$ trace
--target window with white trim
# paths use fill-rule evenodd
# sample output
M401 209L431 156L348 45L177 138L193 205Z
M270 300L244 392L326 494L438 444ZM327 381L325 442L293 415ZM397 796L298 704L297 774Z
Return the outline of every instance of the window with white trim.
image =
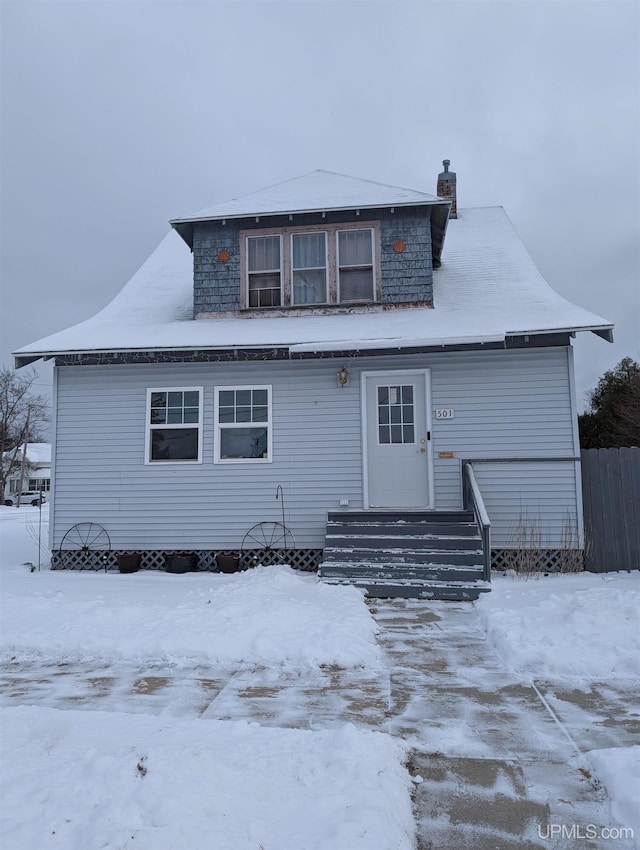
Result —
M308 227L296 226L261 230L241 231L241 271L243 283L242 303L247 308L298 307L318 305L365 303L379 301L379 223L372 221L348 227L343 224L331 224Z
M215 425L216 429L215 448L215 463L272 462L271 386L216 387L215 396Z
M269 307L280 306L282 301L281 282L281 237L277 235L251 237L247 239L247 255L248 301L250 307Z
M147 427L145 463L200 463L202 456L202 388L190 387L186 388L169 388L147 389Z
M292 299L293 305L316 304L324 304L328 301L327 284L327 259L326 232L322 231L291 234Z
M374 300L373 249L372 229L358 229L360 230L338 231L338 297L340 302L369 301Z

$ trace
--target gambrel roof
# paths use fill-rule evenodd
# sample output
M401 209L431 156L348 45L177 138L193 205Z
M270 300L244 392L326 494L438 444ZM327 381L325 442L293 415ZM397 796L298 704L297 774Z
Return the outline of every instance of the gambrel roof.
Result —
M170 233L112 302L93 318L20 349L15 355L19 366L37 359L63 353L176 351L266 347L287 348L291 353L386 350L481 343L501 343L511 336L591 331L607 338L611 336L612 323L562 298L545 282L502 207L459 209L457 219L449 222L441 268L434 271L434 308L406 308L346 314L338 311L322 315L247 318L241 317L193 319L193 270L191 252L174 232Z

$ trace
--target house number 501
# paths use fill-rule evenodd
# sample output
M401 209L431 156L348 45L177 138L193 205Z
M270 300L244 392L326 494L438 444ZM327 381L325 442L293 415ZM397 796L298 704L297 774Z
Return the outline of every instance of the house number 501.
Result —
M446 420L453 419L455 414L454 413L454 409L435 409L435 416L436 420Z

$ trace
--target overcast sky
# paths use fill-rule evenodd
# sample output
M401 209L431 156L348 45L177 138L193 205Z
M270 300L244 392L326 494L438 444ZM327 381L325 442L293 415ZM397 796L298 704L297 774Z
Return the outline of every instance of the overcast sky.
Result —
M503 205L546 280L562 295L616 324L614 346L587 333L575 339L578 405L602 373L628 354L640 362L640 4L636 2L472 0L465 2L360 2L297 0L290 2L175 2L159 0L40 2L1 0L1 363L12 366L11 351L89 317L111 300L169 230L169 219L319 168L433 193L443 157L458 175L458 207ZM41 368L39 382L44 392L52 370Z

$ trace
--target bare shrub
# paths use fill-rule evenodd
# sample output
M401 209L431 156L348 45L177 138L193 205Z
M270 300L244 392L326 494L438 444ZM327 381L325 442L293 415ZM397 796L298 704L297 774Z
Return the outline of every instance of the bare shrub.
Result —
M564 573L575 573L583 571L587 553L588 544L580 539L576 519L567 511L563 519L560 543L555 564L555 572Z
M503 566L508 571L513 571L518 575L526 577L539 576L543 536L539 520L530 517L525 513L521 513L509 539L509 544L504 553Z
M543 533L540 519L522 512L510 536L507 548L503 551L502 564L503 568L525 578L539 578L541 574L552 572L557 573L576 573L584 570L586 552L588 548L582 542L575 517L568 512L564 515L559 544L550 545Z

